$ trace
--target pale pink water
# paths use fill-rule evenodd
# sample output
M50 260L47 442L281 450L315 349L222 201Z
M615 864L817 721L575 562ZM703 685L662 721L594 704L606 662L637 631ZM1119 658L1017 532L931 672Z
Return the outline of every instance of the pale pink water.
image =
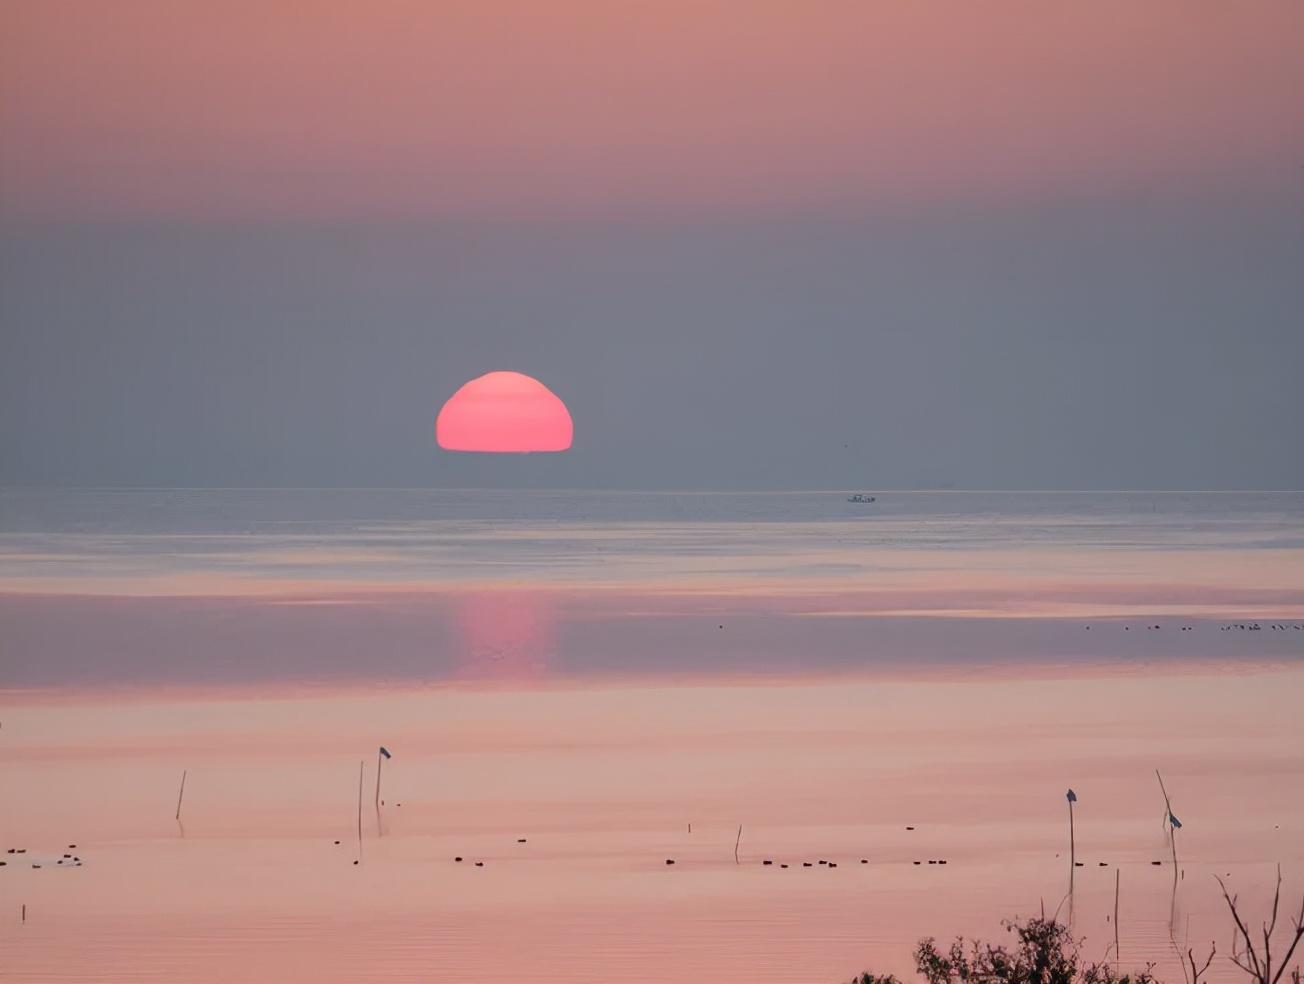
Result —
M660 686L348 693L270 699L144 696L127 702L26 697L5 709L0 753L0 844L28 849L0 870L0 944L6 978L23 982L520 981L839 981L862 969L909 972L911 946L921 935L999 934L1001 918L1064 907L1069 872L1065 788L1076 789L1078 858L1072 916L1089 956L1102 957L1110 941L1115 869L1121 872L1121 945L1125 965L1155 961L1174 978L1171 940L1229 940L1213 875L1224 875L1258 912L1278 861L1293 899L1304 890L1304 731L1299 710L1304 671L1288 667L1244 672L1141 670L1017 678L983 673L956 682L905 678L805 681L780 687L695 681ZM1180 873L1175 900L1155 767L1162 768L1178 816ZM383 741L396 755L384 768L383 834L373 805L375 749ZM356 866L358 761L365 761L362 863ZM189 769L181 826L172 819L181 769ZM54 863L71 843L85 866L63 871ZM732 857L738 824L744 825L738 865ZM1236 977L1220 959L1211 979Z
M1222 875L1258 919L1280 862L1290 903L1304 892L1304 494L886 494L867 509L836 493L750 494L436 492L429 490L0 490L0 849L0 904L0 978L28 984L289 982L749 982L835 984L864 969L909 974L913 944L924 934L1001 936L1001 919L1059 910L1099 960L1113 943L1114 877L1121 879L1119 940L1125 969L1154 961L1167 981L1180 981L1173 944L1221 944L1209 984L1232 982L1228 926L1213 876ZM1182 826L1173 867L1155 768L1162 769ZM1069 868L1066 788L1075 789L1079 869ZM378 745L388 746L382 811L372 806ZM188 771L181 825L173 818L181 772ZM358 833L358 763L364 765L362 843Z

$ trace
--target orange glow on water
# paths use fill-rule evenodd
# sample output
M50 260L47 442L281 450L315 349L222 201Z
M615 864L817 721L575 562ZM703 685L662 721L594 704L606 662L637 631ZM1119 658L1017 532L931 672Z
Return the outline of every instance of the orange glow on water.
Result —
M567 450L572 444L573 422L565 404L546 386L530 376L510 371L494 371L467 382L443 405L436 422L436 439L441 449L457 451L503 453L556 452Z

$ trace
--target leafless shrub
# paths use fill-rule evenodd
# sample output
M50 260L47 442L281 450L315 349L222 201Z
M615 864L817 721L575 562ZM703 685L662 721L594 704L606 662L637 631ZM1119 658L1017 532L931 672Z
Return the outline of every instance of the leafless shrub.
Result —
M1065 924L1043 914L1040 918L1006 924L1006 929L1017 937L1011 947L958 938L943 950L932 937L921 940L915 952L916 969L927 984L1158 984L1151 964L1133 973L1120 973L1108 963L1084 963L1080 958L1080 943ZM1270 921L1263 924L1261 942L1250 932L1238 908L1237 897L1229 894L1222 880L1218 879L1235 924L1231 961L1258 984L1303 984L1300 965L1289 966L1304 935L1304 898L1290 934L1276 940L1279 917L1282 878L1279 868ZM1200 984L1218 952L1214 945L1201 963L1190 946L1183 951L1174 939L1174 946L1186 984ZM897 977L862 974L850 984L903 984ZM1278 958L1273 956L1274 944L1280 954L1284 945L1284 954Z
M1287 938L1285 954L1274 964L1272 950L1278 922L1282 879L1279 865L1270 920L1262 925L1262 942L1257 944L1237 906L1238 897L1230 894L1221 878L1217 879L1235 924L1232 947L1231 960L1259 984L1278 984L1286 973L1297 947L1304 935L1304 898L1301 899L1300 910L1293 920L1293 931ZM1298 963L1290 972L1292 984L1299 984L1301 973Z

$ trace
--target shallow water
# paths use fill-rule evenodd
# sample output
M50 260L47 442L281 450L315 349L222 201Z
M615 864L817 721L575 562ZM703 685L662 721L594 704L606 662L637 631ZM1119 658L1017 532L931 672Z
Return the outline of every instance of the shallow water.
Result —
M486 691L475 689L249 700L194 698L119 703L23 700L4 715L2 842L29 850L0 872L0 935L9 975L23 981L517 980L564 981L838 981L863 968L907 971L911 944L923 934L998 933L1000 918L1061 908L1097 958L1110 943L1115 870L1121 873L1121 950L1128 965L1155 961L1172 974L1170 932L1195 944L1228 937L1213 875L1222 875L1258 909L1279 861L1294 895L1304 890L1304 728L1296 711L1304 678L1298 668L1250 673L1091 675L1050 679L939 680ZM1178 842L1181 871L1176 900L1155 767L1160 767L1183 825ZM1068 901L1069 847L1064 790L1077 790L1075 891ZM374 809L375 747L383 741L396 755L383 769L385 807ZM84 868L30 868L31 857L55 857L71 843ZM358 763L364 763L362 843L357 840ZM181 824L173 819L180 771L188 770ZM737 865L732 857L738 824L744 825ZM1212 980L1234 979L1222 964Z
M1152 962L1177 981L1173 942L1229 947L1218 874L1259 917L1280 862L1290 901L1304 893L1304 535L1304 496L884 495L868 512L835 493L752 496L383 492L6 492L0 493L0 848L27 848L0 869L0 973L16 981L687 981L839 982L862 970L907 972L919 936L1000 935L1002 918L1059 910L1098 960L1112 943L1116 872L1123 966ZM1183 822L1173 867L1156 767ZM1070 868L1066 788L1073 787L1078 868ZM383 809L374 807L376 748L395 753L384 766ZM1210 981L1239 979L1220 956ZM187 772L181 823L173 818L182 770ZM64 871L63 852L85 863Z

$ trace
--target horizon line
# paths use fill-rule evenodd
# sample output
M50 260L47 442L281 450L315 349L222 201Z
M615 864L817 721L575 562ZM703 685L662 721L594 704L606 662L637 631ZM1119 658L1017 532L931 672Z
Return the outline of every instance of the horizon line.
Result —
M647 487L643 488L596 486L409 486L361 485L140 485L0 484L0 492L21 491L95 491L116 492L139 491L370 491L409 492L592 492L616 494L738 494L761 495L842 494L870 488L877 493L922 494L948 493L975 494L1304 494L1304 488L1027 488L853 486L834 488Z

